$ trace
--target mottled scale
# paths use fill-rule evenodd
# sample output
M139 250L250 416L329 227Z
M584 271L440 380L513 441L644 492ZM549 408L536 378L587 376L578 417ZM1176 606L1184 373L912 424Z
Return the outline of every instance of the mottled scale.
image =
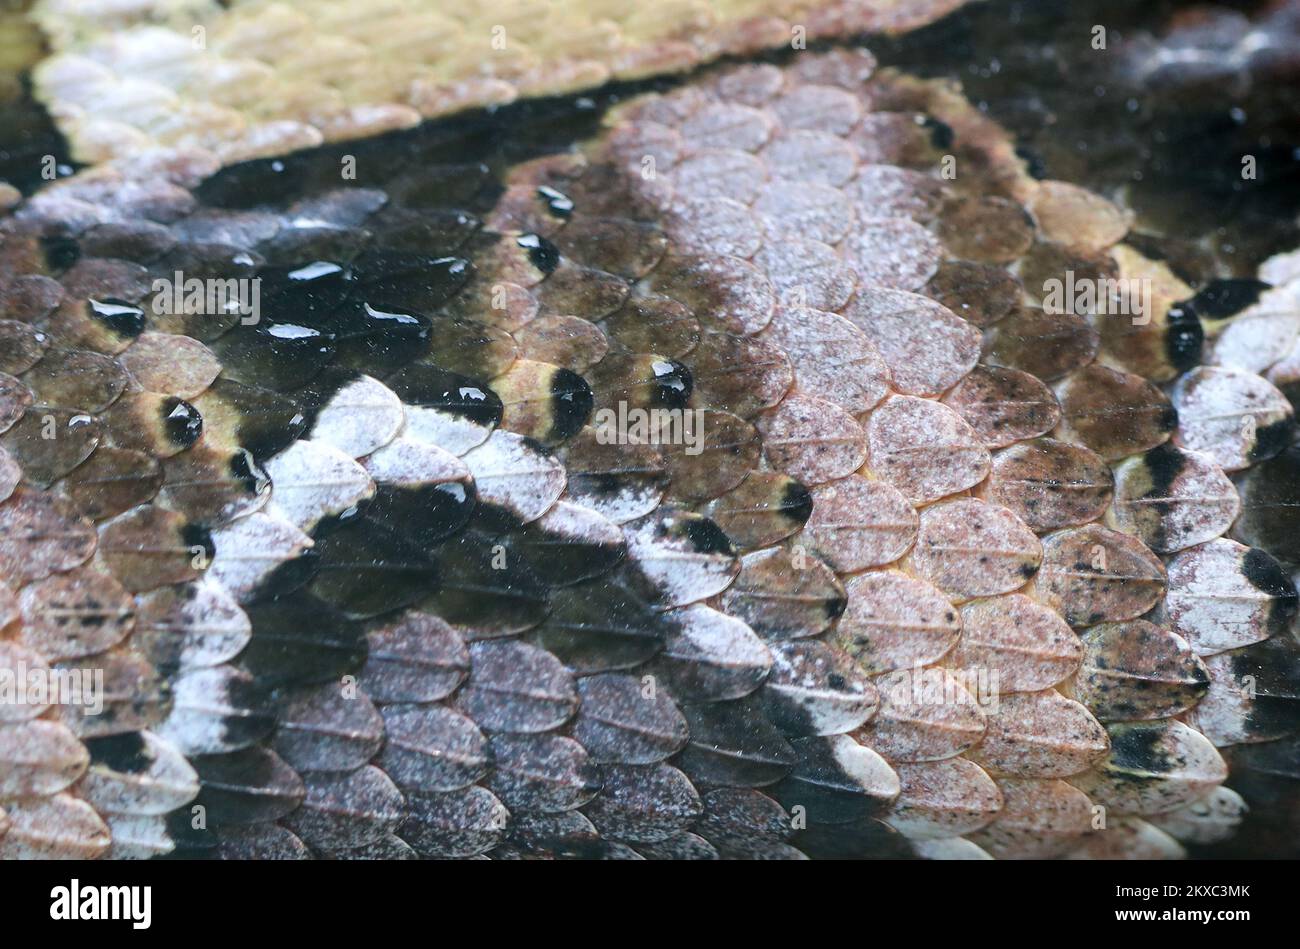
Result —
M1058 614L1025 596L1013 594L970 601L961 610L961 637L956 648L943 659L948 667L971 675L982 671L997 678L997 686L1002 693L1038 691L1055 685L1070 677L1078 669L1083 652L1074 633Z
M486 738L472 720L445 706L388 706L383 711L384 746L381 755L376 760L399 787L428 792L454 791L468 786L487 774L492 762L492 754Z
M388 776L378 768L367 765L344 774L312 773L304 775L305 794L299 807L284 818L285 825L309 846L326 851L352 849L366 845L396 830L405 815L404 798Z
M910 762L943 760L957 756L979 744L985 737L987 716L980 697L969 689L965 680L942 667L914 668L879 677L875 683L881 697L880 707L876 715L856 734L865 744L891 761Z
M1087 793L1094 801L1120 814L1158 814L1177 809L1203 796L1223 781L1228 767L1208 739L1193 729L1177 721L1164 722L1115 724L1108 727L1111 754L1095 769L1072 778L1070 782Z
M595 761L602 763L643 765L656 763L672 756L684 745L689 735L687 721L671 697L658 689L653 676L602 674L582 678L578 683L580 706L573 727L573 735Z
M1209 671L1184 638L1144 620L1134 620L1126 623L1104 623L1087 629L1082 636L1085 659L1071 691L1102 721L1127 721L1170 717L1197 705L1209 689L1211 680Z
M703 605L697 604L670 614L677 628L667 639L663 652L651 668L652 674L661 675L682 700L719 701L743 697L758 688L770 671L773 661L771 652L749 626L740 620Z
M985 709L986 730L981 745L967 756L993 774L1038 778L1066 777L1084 771L1105 756L1109 746L1103 728L1082 704L1066 698L1053 690L1002 695Z
M366 763L379 749L384 739L383 720L367 696L358 690L347 691L331 684L320 687L297 690L281 696L277 717L277 731L272 743L277 753L299 772L352 770Z
M768 793L790 813L796 807L802 807L809 829L843 825L870 818L883 812L901 791L898 775L881 756L849 735L797 739L792 745L797 757L790 775L770 789Z
M572 675L549 653L527 644L509 641L475 643L470 647L471 671L463 689L457 694L456 705L483 727L497 731L532 733L547 731L567 721L577 708L577 699Z
M769 720L786 734L795 737L842 734L859 727L876 712L879 702L878 692L845 651L819 641L811 640L772 644L771 648L774 659L772 670L757 696Z
M829 567L799 547L788 548L770 548L742 557L740 573L722 597L722 603L729 614L745 621L755 633L769 640L791 639L817 635L823 631L843 612L846 601L844 588Z

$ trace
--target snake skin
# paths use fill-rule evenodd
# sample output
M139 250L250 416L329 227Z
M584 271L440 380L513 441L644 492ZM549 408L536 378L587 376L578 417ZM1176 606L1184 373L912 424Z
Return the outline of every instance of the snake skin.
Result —
M471 120L227 168L206 150L137 154L49 187L19 206L0 231L0 668L103 669L106 713L0 705L0 856L21 857L800 859L807 857L1174 857L1233 836L1247 809L1229 773L1296 818L1296 594L1264 493L1296 471L1289 445L1299 323L1300 265L1278 257L1253 281L1219 281L1197 291L1126 241L1132 214L1069 183L1031 178L1003 132L948 85L880 69L867 51L842 49L701 70L679 86L569 111L523 105L494 124ZM243 326L237 314L168 312L153 283L176 275L260 279L260 321ZM1150 317L1057 313L1040 288L1070 275L1145 281ZM698 410L703 444L605 444L598 420L627 410Z
M362 17L352 0L329 0L300 7L275 0L38 0L33 13L55 50L32 77L80 161L97 162L157 148L204 149L225 163L415 126L422 120L527 97L577 92L611 80L631 80L694 68L717 58L865 33L899 33L928 24L969 0L677 0L645 6L612 0L500 0L486 5L456 5L419 0L367 2Z

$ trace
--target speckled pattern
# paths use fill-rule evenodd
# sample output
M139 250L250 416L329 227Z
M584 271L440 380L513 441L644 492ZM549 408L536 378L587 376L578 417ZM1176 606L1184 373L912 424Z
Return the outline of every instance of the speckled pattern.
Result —
M806 857L1173 857L1231 836L1245 809L1229 771L1283 799L1295 742L1294 593L1284 544L1248 535L1256 473L1288 462L1292 260L1272 260L1245 295L1222 281L1196 292L1161 262L1125 243L1130 213L1069 183L1033 179L1002 131L949 86L879 69L868 51L843 49L705 70L669 90L572 110L521 107L494 126L471 122L226 168L210 154L171 151L106 165L39 192L0 226L0 668L103 671L105 711L0 705L0 856L801 858ZM1151 319L1055 312L1038 288L1069 270L1148 280L1157 304ZM234 309L176 313L154 281L259 278L256 321ZM1238 325L1281 339L1273 363L1247 366L1231 359ZM652 411L685 426L663 440L634 421Z
M123 4L112 0L39 0L32 14L50 38L55 52L35 73L35 83L81 162L97 162L154 149L203 149L226 163L411 127L422 121L476 107L497 106L521 97L564 94L620 80L684 71L716 59L838 36L904 31L925 25L969 0L675 0L649 8L610 0L499 0L489 5L458 5L419 0L384 0L358 5L356 0L330 0L302 6L269 0L146 0Z

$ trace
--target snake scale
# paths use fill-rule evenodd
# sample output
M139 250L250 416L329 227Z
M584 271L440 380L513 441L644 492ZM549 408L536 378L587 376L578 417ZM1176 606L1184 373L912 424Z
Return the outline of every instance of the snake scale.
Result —
M99 714L61 702L0 702L0 856L7 858L1167 858L1199 853L1293 854L1300 836L1300 648L1295 639L1299 454L1290 444L1300 364L1300 253L1275 255L1250 276L1189 281L1135 230L1135 211L1072 182L1038 176L1009 135L953 83L882 66L862 43L948 15L957 0L682 1L639 11L596 0L488 4L456 14L419 1L305 3L39 2L30 12L52 48L32 83L84 169L25 196L13 190L0 223L0 682L80 671L101 678ZM189 279L244 293L227 307L184 302ZM1050 287L1119 287L1081 310L1052 301ZM1271 10L1294 52L1294 8Z

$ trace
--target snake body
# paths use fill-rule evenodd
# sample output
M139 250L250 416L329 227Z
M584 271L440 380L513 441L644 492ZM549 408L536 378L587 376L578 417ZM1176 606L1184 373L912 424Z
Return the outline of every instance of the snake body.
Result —
M1297 751L1294 538L1263 511L1293 501L1291 431L1300 265L1281 255L1250 279L1192 285L1130 236L1134 213L1073 183L1034 178L1007 135L949 83L882 68L868 50L848 46L707 66L716 56L783 44L804 8L694 4L731 30L666 36L644 22L581 63L548 59L547 26L535 29L532 53L466 92L464 69L411 54L384 86L340 81L331 114L253 123L212 88L205 116L226 108L214 142L159 132L158 102L77 63L116 69L144 46L109 42L52 2L39 7L59 53L37 75L79 158L104 162L28 197L0 225L0 669L101 671L104 712L54 705L0 705L0 856L19 857L798 859L806 857L1174 857L1231 840L1251 807L1294 828ZM919 25L952 4L824 5L813 38ZM688 78L405 127L473 105L653 72L646 62L693 69ZM302 13L253 2L207 13L227 55L241 37L275 38ZM173 305L189 277L257 289L256 310ZM1109 280L1111 309L1055 305L1049 287ZM196 5L149 4L142 30L178 29ZM192 94L196 79L179 57L141 76ZM405 2L383 9L424 36L442 21ZM322 13L319 29L388 37ZM667 439L629 420L651 418L681 426Z

